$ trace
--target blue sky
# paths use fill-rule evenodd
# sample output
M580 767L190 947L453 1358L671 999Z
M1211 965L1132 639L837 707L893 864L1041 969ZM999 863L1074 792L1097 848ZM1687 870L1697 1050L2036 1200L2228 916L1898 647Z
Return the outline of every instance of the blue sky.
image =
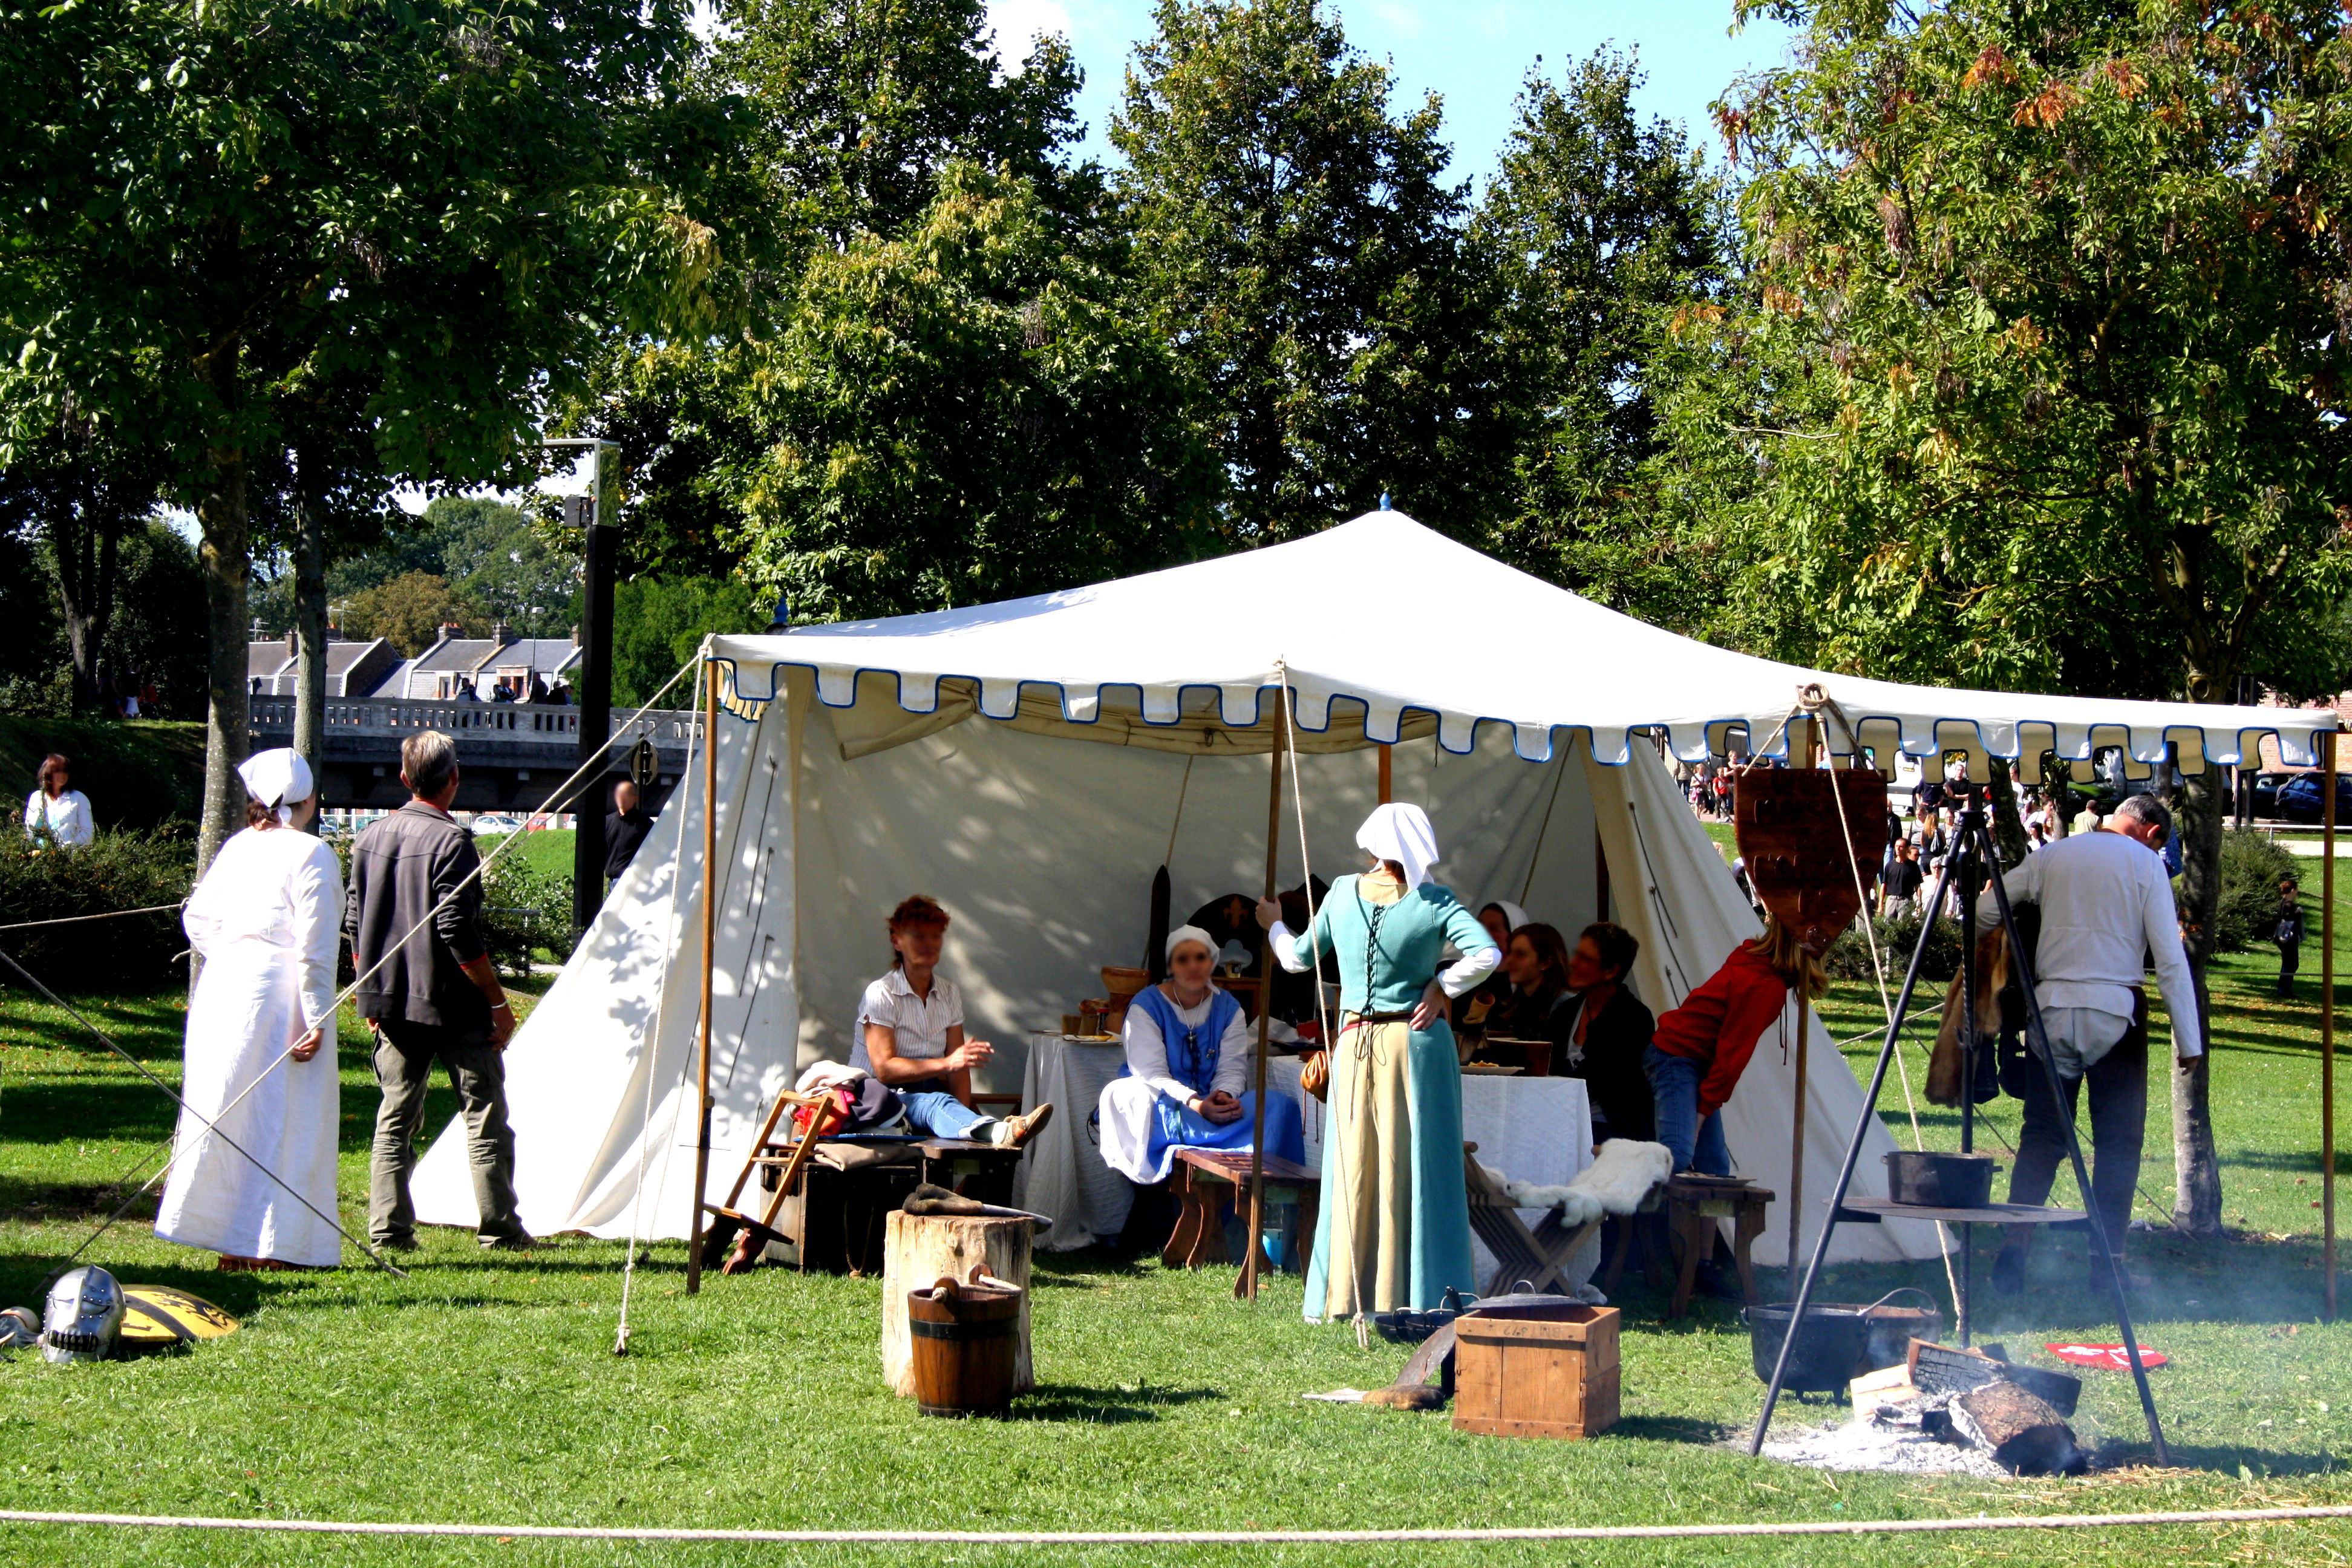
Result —
M1649 0L1638 6L1586 0L1341 0L1333 5L1354 46L1391 66L1401 103L1415 103L1429 90L1442 95L1446 137L1455 149L1454 173L1485 183L1513 122L1513 98L1538 54L1551 74L1604 44L1636 50L1649 79L1639 100L1643 112L1681 120L1712 154L1717 146L1706 108L1741 71L1778 65L1787 52L1787 29L1759 18L1734 36L1728 0ZM1107 124L1122 91L1125 68L1135 42L1152 33L1150 0L991 0L1000 47L1008 56L1024 57L1038 30L1066 34L1087 79L1079 110L1088 128L1087 150L1109 161Z

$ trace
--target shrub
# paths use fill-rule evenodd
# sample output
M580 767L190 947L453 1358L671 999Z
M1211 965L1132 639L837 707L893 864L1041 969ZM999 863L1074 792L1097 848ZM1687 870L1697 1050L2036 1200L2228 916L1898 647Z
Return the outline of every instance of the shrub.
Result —
M1922 921L1916 914L1888 920L1872 918L1867 923L1876 941L1891 995L1898 986L1919 939ZM1824 969L1834 979L1872 983L1874 971L1863 934L1865 923L1859 920L1838 938L1824 956ZM1948 984L1959 969L1959 942L1958 922L1941 919L1936 922L1920 971L1921 983Z
M146 831L103 829L82 849L67 853L10 834L0 857L0 923L14 925L183 902L194 885L194 840L185 828L170 826ZM184 955L188 945L175 910L0 932L0 945L45 984L62 992L152 990L186 983ZM0 983L22 984L13 972L0 973Z
M572 884L571 876L535 868L519 847L490 867L483 878L484 935L495 964L516 977L527 973L536 950L546 950L558 963L567 957L579 934L572 923ZM484 845L485 855L496 845Z
M2220 855L2221 894L2214 921L2213 952L2236 952L2268 942L2277 921L2279 882L2286 880L2301 881L2303 873L2299 861L2267 834L2250 829L2223 831Z

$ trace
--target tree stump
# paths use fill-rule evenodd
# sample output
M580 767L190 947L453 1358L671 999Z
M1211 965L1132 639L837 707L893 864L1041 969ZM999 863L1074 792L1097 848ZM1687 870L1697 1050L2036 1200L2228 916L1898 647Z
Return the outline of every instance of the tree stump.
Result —
M958 1215L913 1215L895 1211L887 1216L881 1348L885 1375L895 1394L911 1399L915 1394L907 1304L909 1290L932 1286L942 1275L967 1280L975 1263L990 1275L1023 1288L1013 1390L1016 1394L1035 1387L1030 1351L1031 1304L1029 1289L1033 1223L1027 1218Z

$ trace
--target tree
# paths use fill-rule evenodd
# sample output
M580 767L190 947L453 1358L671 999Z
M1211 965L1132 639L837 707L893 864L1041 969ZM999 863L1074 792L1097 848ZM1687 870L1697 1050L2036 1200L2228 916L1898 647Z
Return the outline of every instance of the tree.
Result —
M719 90L734 95L749 125L746 152L752 189L785 214L784 230L838 250L858 234L897 235L920 217L932 200L937 174L950 162L966 161L1035 183L1050 206L1085 206L1100 184L1091 169L1066 167L1058 155L1078 134L1072 104L1082 79L1064 38L1040 38L1024 70L1006 71L991 37L986 6L978 0L735 0L711 63L710 79Z
M764 632L769 624L769 613L751 585L738 580L702 577L665 580L646 577L615 584L613 697L617 708L633 709L645 703L696 653L706 633ZM667 703L673 707L687 706L685 696L675 690Z
M67 408L48 437L19 446L14 460L0 469L0 531L42 541L56 582L73 671L72 695L77 709L100 703L103 653L115 616L123 540L140 530L160 500L163 469L152 454L124 441L78 408Z
M1673 310L1713 298L1723 289L1727 212L1719 186L1675 123L1637 120L1631 99L1642 78L1632 59L1602 50L1572 67L1558 83L1531 69L1518 100L1518 119L1473 226L1474 239L1491 253L1508 290L1503 328L1510 358L1523 382L1528 425L1513 464L1517 508L1496 543L1527 569L1621 603L1633 565L1617 521L1642 484L1641 468L1663 449L1652 383Z
M677 132L708 118L675 90L693 46L680 4L576 0L491 14L461 0L296 8L245 0L195 6L137 0L100 7L0 0L0 86L12 108L0 131L0 320L16 348L0 365L0 412L11 444L54 427L67 396L110 416L154 411L124 435L166 452L201 524L212 662L203 859L242 818L235 765L246 750L244 651L255 463L289 445L273 390L298 374L381 373L367 406L373 437L394 470L428 481L518 478L534 461L533 390L572 383L579 358L605 325L682 308L710 261L710 235L662 181L692 174L668 153Z
M1152 318L1205 396L1205 416L1232 488L1228 532L1241 542L1275 541L1329 525L1391 493L1424 522L1475 535L1494 519L1495 488L1486 478L1515 440L1514 408L1493 357L1494 277L1462 243L1465 187L1447 184L1437 99L1395 120L1389 115L1390 73L1351 48L1315 0L1159 0L1156 36L1139 46L1110 137L1128 163L1116 180L1135 229L1137 274Z
M435 642L445 626L455 625L460 636L483 637L489 626L480 607L459 595L441 577L424 572L412 572L355 594L345 603L344 626L351 636L383 638L409 658L419 654Z
M1205 529L1218 482L1211 456L1189 421L1186 390L1164 345L1127 312L1118 278L1062 244L1062 234L1028 183L951 166L925 220L900 241L866 237L811 264L799 305L775 342L747 345L740 375L759 458L746 468L739 532L751 576L788 593L795 617L901 614L1044 591L1181 559Z
M1748 331L1790 375L1778 388L1798 417L1755 437L1769 480L1757 490L1820 658L1892 677L2227 701L2248 673L2292 694L2340 689L2348 661L2336 612L2352 583L2344 531L2352 519L2352 303L2340 225L2352 162L2352 52L2333 4L2215 10L2180 1L2040 0L2021 7L1971 0L1919 14L1874 0L1775 7L1809 27L1794 67L1760 77L1719 112L1735 152L1753 171L1742 197L1757 291ZM2207 1102L2208 1056L2175 1072L2179 1224L2195 1233L2219 1227L2220 1185ZM2200 984L2220 887L2218 770L2184 781L2184 924Z
M1063 39L1041 38L1024 68L1013 71L994 48L982 0L752 0L726 8L720 42L695 79L696 92L724 109L744 138L740 165L714 197L728 259L710 287L729 306L721 330L677 338L613 333L593 364L587 387L556 406L557 433L610 438L626 522L619 543L624 574L723 576L741 564L733 532L761 446L749 416L748 368L765 360L742 345L772 342L800 302L806 270L866 235L896 239L924 216L947 165L961 161L1031 184L1076 248L1100 244L1101 174L1065 157L1078 131L1072 105L1081 79Z

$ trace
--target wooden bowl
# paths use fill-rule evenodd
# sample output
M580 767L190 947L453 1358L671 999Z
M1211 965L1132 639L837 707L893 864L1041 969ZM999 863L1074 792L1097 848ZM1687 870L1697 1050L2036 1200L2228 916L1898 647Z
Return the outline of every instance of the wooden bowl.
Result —
M1127 1002L1150 984L1150 972L1142 968L1102 966L1100 973L1107 991L1109 1006L1113 1009L1123 1009Z

